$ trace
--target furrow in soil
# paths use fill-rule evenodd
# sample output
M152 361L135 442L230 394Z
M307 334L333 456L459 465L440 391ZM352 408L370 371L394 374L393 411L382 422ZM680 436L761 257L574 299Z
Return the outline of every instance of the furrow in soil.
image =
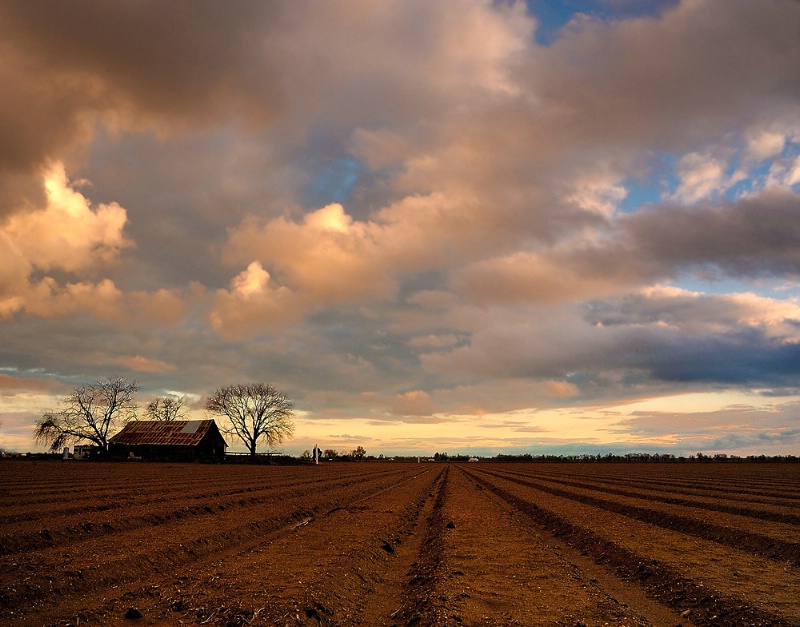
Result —
M647 595L700 625L795 625L800 617L800 589L797 572L789 565L780 566L760 557L666 530L583 504L503 477L501 472L470 471L477 481L526 514L534 524L600 564L621 579L639 585Z

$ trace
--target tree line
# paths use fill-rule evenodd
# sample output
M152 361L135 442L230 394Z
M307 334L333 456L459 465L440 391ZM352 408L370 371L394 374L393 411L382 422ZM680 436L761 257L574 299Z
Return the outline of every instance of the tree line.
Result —
M318 449L319 459L327 461L360 461L368 458L365 450L362 446L358 446L351 451L347 452L338 451L334 449L326 449L323 451ZM314 458L312 451L305 450L299 458L304 461L312 461Z
M137 382L121 378L110 378L106 380L80 385L63 402L58 410L46 412L36 423L34 433L36 441L47 446L52 451L58 451L70 444L88 441L107 452L109 440L126 422L138 419L134 396L139 389ZM291 437L294 431L294 412L292 403L284 393L267 383L249 383L225 386L212 393L205 402L207 412L226 418L221 431L242 441L251 455L255 456L259 441L271 447ZM159 397L147 404L143 413L146 419L161 421L185 419L188 409L184 397Z

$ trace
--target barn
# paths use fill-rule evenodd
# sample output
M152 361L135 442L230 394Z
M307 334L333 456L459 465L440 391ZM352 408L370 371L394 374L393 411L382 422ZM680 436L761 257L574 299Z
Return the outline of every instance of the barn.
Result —
M224 460L227 445L214 420L193 420L191 421L134 421L127 423L123 429L109 439L109 452L113 457L136 458L164 461Z

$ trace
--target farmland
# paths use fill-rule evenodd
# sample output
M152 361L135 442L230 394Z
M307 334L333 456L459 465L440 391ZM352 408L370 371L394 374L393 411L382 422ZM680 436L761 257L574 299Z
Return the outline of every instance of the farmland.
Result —
M328 463L317 466L272 466L31 461L0 462L0 623L7 625L536 625L581 626L800 625L800 464L719 463L563 464Z

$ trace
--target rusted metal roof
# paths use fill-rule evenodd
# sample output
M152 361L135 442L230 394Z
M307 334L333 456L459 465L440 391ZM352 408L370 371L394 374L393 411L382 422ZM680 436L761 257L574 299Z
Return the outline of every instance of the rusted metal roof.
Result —
M110 443L129 445L159 445L182 446L197 446L210 429L218 430L214 420L193 420L191 421L133 421L126 424L124 428L110 439Z

